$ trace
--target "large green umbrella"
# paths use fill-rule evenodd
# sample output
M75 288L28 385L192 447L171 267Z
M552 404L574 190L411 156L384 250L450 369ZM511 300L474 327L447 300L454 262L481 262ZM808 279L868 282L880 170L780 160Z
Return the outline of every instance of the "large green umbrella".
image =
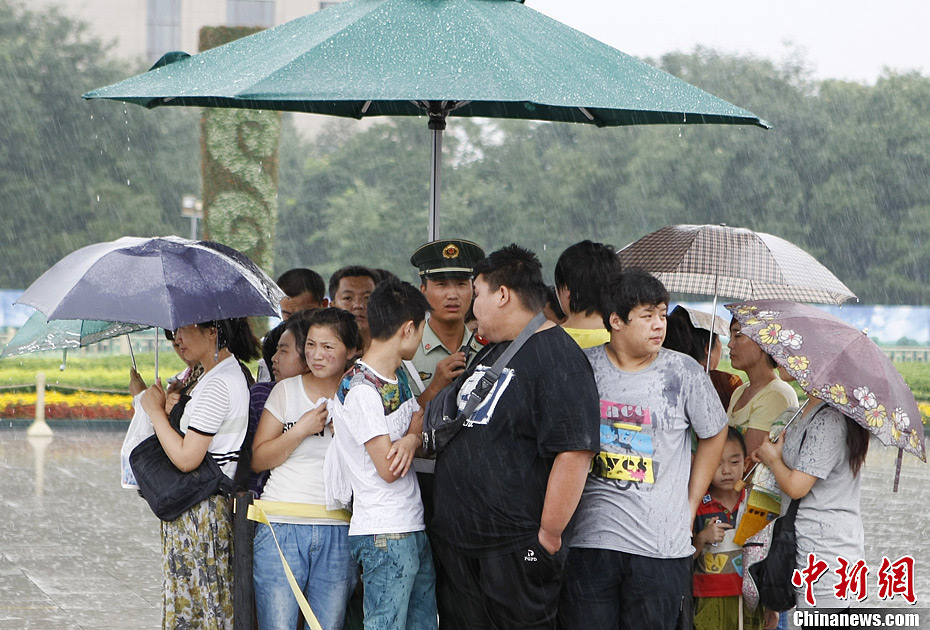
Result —
M305 112L351 117L428 115L433 137L430 206L430 239L437 238L441 135L447 115L558 121L611 126L647 124L743 124L770 127L755 115L566 26L514 0L348 0L343 3L194 56L171 52L149 72L85 94L84 98L120 100L150 107L166 105L245 108Z

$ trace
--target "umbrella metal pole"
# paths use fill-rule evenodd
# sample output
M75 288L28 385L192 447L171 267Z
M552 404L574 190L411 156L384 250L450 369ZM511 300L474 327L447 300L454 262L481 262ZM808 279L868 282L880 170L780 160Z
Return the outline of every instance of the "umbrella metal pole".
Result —
M716 322L716 311L718 296L718 285L719 275L715 275L715 286L713 304L711 314L711 320L709 337L705 362L705 373L709 374L710 364L710 359L712 350L714 330Z
M431 110L429 114L429 121L428 125L432 135L431 152L430 181L429 215L428 232L428 240L433 241L439 239L439 222L441 183L442 134L446 126L446 112L442 110L435 112Z
M159 374L159 329L157 326L154 328L155 332L155 345L154 368L154 380L157 382Z
M127 333L127 339L130 356L133 370L137 372L137 366L132 346L132 342L131 337L129 333Z

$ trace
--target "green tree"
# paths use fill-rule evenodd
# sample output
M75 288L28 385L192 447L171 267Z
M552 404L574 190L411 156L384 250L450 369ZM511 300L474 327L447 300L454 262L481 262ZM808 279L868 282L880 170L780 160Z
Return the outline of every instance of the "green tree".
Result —
M0 287L24 288L61 257L83 245L128 235L150 236L184 231L179 211L181 193L198 191L197 111L148 112L136 107L106 103L88 103L80 100L81 93L127 76L133 69L106 58L104 45L88 36L85 26L54 11L31 12L6 0L0 0L0 104L5 117L0 129L0 196L3 206L0 216Z

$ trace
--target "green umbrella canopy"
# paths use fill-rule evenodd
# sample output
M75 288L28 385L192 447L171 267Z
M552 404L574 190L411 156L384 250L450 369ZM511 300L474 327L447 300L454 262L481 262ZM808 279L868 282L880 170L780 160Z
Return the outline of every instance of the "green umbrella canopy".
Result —
M372 116L428 116L432 135L428 240L438 240L442 132L448 115L572 122L609 126L652 124L745 124L768 128L770 124L751 113L566 26L514 0L348 0L323 10L193 56L178 52L168 53L148 72L84 94L87 99L112 99L146 106L203 106L304 112L356 118Z
M106 339L148 328L147 326L141 325L93 320L60 320L48 321L43 313L36 311L21 327L0 354L0 359L29 353L62 349L74 349L102 341Z
M444 102L453 115L546 120L613 126L640 124L744 124L770 126L750 112L729 103L581 33L513 0L348 0L335 6L193 56L178 55L148 72L83 95L88 99L112 99L151 107L167 105L248 108L305 112L349 117L422 115L427 101Z

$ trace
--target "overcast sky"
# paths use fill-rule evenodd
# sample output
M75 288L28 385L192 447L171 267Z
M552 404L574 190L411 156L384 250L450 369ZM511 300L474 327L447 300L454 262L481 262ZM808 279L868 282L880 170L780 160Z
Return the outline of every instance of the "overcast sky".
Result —
M917 70L930 76L930 0L887 0L883 2L859 0L782 0L778 2L715 0L708 2L665 0L658 2L619 0L525 0L526 5L627 53L639 57L656 57L671 51L691 52L697 44L729 53L750 54L779 62L792 50L801 49L816 78L834 78L872 83L881 73L884 65L896 70Z

